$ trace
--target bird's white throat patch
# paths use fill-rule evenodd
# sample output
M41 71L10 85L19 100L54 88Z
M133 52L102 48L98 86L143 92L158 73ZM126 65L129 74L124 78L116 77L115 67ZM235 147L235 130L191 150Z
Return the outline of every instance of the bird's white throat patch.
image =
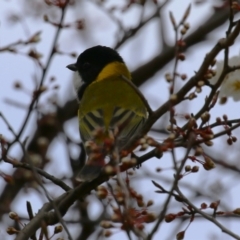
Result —
M73 80L73 85L76 93L77 93L79 89L83 84L84 83L81 77L77 71L75 73L74 71Z

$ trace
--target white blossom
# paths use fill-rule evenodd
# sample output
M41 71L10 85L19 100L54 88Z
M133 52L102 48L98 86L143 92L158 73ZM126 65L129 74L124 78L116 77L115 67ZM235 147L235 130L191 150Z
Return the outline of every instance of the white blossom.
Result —
M232 97L234 101L239 101L240 99L240 69L236 70L227 74L220 87L220 92L219 96L222 97ZM224 64L224 61L218 61L216 64L216 74L210 81L210 83L215 84L219 78L222 72ZM240 66L240 56L235 56L230 58L229 59L229 66Z

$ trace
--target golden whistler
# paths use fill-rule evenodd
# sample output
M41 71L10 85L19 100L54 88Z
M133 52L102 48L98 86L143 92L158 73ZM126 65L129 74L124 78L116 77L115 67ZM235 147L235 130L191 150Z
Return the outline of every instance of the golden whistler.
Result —
M79 108L78 112L79 126L81 138L86 146L89 141L94 143L98 146L104 147L104 138L96 138L96 130L100 128L106 138L112 136L114 131L119 130L114 143L120 151L125 145L143 126L148 116L147 109L144 102L133 85L128 83L131 79L131 75L121 56L114 50L108 47L102 46L95 46L84 51L79 56L76 63L68 65L67 68L78 73L77 81L75 85L79 102ZM91 181L99 175L104 165L104 161L100 159L88 157L85 165L81 170L77 178L83 181ZM91 148L86 147L87 155L91 156Z

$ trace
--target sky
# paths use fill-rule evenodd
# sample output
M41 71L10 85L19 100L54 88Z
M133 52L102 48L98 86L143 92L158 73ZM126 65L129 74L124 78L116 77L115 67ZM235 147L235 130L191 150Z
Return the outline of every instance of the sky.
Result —
M40 73L33 62L23 55L17 55L4 52L0 54L0 64L1 68L0 75L1 86L0 91L0 109L17 133L25 116L25 111L5 103L10 99L28 105L31 99L31 92L34 88L33 78L39 79ZM86 23L86 29L79 33L75 31L66 30L61 33L59 41L59 48L64 52L75 52L79 54L87 48L99 44L109 46L114 46L117 28L103 12L97 9L96 5L83 0L78 9L84 8L84 12L73 9L69 10L65 21L69 22L77 18L84 18ZM41 42L34 47L43 54L42 62L45 62L48 56L55 30L53 27L39 19L28 16L25 23L28 27L28 31L20 24L11 24L7 21L9 12L22 13L23 7L18 0L6 0L0 2L0 48L19 39L25 39L41 29ZM153 21L141 30L133 41L129 41L121 47L118 50L128 66L132 70L151 59L155 54L161 50L157 41L161 41L161 34L157 20ZM68 100L75 97L72 82L72 72L68 71L65 66L76 61L71 56L54 56L46 80L55 75L56 81L52 86L56 84L60 86L57 96L58 103L62 105ZM224 37L227 24L208 35L206 41L191 48L186 53L186 61L180 63L179 70L191 77L199 67L205 55L220 38ZM172 72L174 62L170 62L153 77L148 84L144 84L140 89L148 100L154 110L169 98L168 84L162 80L166 72ZM144 186L138 190L148 197L156 199L157 204L152 207L153 212L159 212L160 203L164 201L164 196L152 192L156 189L147 182L138 178L142 174L147 174L157 167L166 168L170 166L170 154L166 154L165 158L160 160L153 159L145 163L141 173L136 173L133 182L137 186ZM52 144L47 156L52 160L45 170L51 174L55 173L56 163L58 167L58 176L71 176L70 167L64 159L59 165L58 160L67 158L67 149L63 147L64 138L60 134ZM222 233L219 229L205 220L198 220L188 228L185 239L208 239L212 236L222 240L230 238ZM167 31L166 40L169 45L174 45L174 33L168 15L171 10L177 22L180 19L191 0L174 0L168 5L162 17L165 22L165 27ZM25 206L26 200L31 201L36 212L47 199L31 189L27 189L18 196L12 204L12 209L20 214L25 215L27 211L21 206ZM209 1L201 6L192 5L191 11L188 21L191 27L189 33L199 26L205 18L211 14L211 7L214 1ZM183 185L194 183L195 187L201 189L205 186L198 185L204 178L205 174L209 174L206 180L213 179L210 183L206 181L206 186L210 188L212 183L212 193L218 201L219 196L214 185L218 173L213 171L207 172L200 168L199 174L192 175L183 180ZM229 99L226 105L217 104L212 113L213 122L216 116L228 114L229 118L237 118L239 114L237 110L237 103ZM238 154L239 142L230 148L224 142L219 140L212 149L218 154L224 156L228 150L228 160L233 161ZM127 11L122 19L120 13L115 15L123 20L123 26L135 26L139 20L140 8L135 7ZM195 112L203 102L209 90L207 90L196 99L183 107L176 107L180 114ZM222 199L222 206L237 208L239 203L236 193L240 191L240 186L236 184L228 192L229 196ZM75 140L79 142L77 120L73 119L65 124L66 133ZM29 136L36 126L36 116L33 115L23 135L22 140ZM11 133L0 118L0 133L7 139L14 139ZM161 228L161 239L166 240L167 233L177 225L164 223ZM218 183L225 188L235 179L234 175L222 176ZM14 82L21 80L28 92L17 91L13 88ZM89 206L93 218L98 215L100 205L96 202ZM61 195L61 190L55 191L54 185L48 184L47 190L52 193L52 198ZM224 221L225 225L240 235L237 223ZM13 170L10 165L1 162L0 170L10 174ZM9 152L12 157L19 158L20 148L16 146ZM48 96L47 92L40 100L43 111L49 111L45 104ZM230 50L230 56L239 55L239 43ZM126 239L125 233L116 233L112 239ZM169 186L167 180L172 171L164 171L162 177L166 179L165 185ZM153 6L149 5L143 16L147 17L153 10ZM176 207L170 211L177 212L182 208L180 203L177 208L172 201L171 206ZM109 1L108 7L117 4L122 4L123 1ZM71 213L66 215L66 219L73 217L77 219L78 215ZM184 155L184 151L177 151L178 160ZM185 190L186 195L191 196L191 191ZM0 178L0 187L5 183ZM224 55L220 54L217 59L222 59ZM26 52L26 48L21 48L21 52ZM4 229L0 229L0 235L4 233ZM154 224L149 224L149 230ZM158 233L154 239L159 239ZM195 202L196 206L202 202ZM73 232L78 230L73 227ZM159 176L155 174L155 180ZM47 13L52 11L49 8ZM161 140L161 136L156 136ZM199 232L199 228L204 230Z

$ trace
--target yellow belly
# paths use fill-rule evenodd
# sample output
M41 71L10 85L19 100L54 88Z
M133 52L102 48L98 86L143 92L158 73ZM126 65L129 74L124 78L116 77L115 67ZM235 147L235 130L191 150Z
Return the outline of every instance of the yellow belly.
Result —
M147 116L147 111L144 104L139 96L132 88L129 84L123 81L121 77L116 77L112 78L108 78L104 80L98 81L93 83L87 87L84 93L79 106L79 120L84 117L88 113L102 108L104 114L103 119L104 117L104 123L107 128L111 120L112 114L115 108L118 107L130 110L134 112L139 116L146 118Z

